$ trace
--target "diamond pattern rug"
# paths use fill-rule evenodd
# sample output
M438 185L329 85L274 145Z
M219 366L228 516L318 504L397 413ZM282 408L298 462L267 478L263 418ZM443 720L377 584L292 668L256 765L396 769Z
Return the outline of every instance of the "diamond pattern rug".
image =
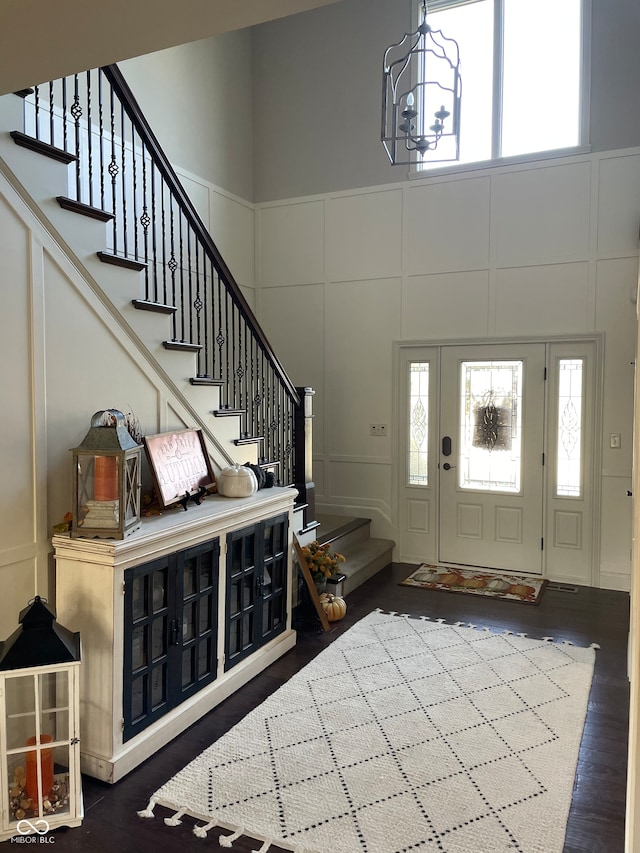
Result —
M219 841L228 848L241 833L259 840L255 849L265 853L272 843L288 850L326 853L561 853L594 664L594 650L465 625L375 611L353 626L244 719L158 790L140 816L151 817L157 804L177 811L164 822L175 826L185 814L198 820L193 832L202 837L215 827L224 829Z

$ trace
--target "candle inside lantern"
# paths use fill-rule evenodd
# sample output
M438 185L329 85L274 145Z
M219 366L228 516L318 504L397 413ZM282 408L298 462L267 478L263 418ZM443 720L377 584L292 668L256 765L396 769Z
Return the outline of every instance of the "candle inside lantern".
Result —
M42 800L46 799L52 787L54 780L54 771L53 748L39 750L30 750L26 752L26 788L28 795L36 805L38 801L38 786L37 769L38 753L40 757L40 762L42 785ZM50 743L53 739L51 735L43 734L40 737L40 743ZM26 746L34 746L37 738L33 736L26 740Z
M118 496L118 481L117 483L118 471L117 460L115 456L96 456L94 468L94 499L97 501L112 501L117 500Z

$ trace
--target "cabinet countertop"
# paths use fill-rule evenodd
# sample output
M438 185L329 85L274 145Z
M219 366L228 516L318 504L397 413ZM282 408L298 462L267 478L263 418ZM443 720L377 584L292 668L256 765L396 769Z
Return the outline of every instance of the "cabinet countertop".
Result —
M203 541L210 535L217 535L292 508L297 491L287 487L275 487L270 489L264 489L247 498L228 498L216 494L205 497L200 505L190 504L185 512L181 507L164 509L161 514L142 518L140 527L122 540L90 538L71 538L69 533L53 535L52 542L57 558L81 559L111 565L126 565L170 552L177 543L181 548Z

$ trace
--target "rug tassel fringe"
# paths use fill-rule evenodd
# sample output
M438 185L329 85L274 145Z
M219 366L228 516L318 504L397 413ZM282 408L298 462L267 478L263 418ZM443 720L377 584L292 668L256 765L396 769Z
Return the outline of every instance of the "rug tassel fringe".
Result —
M547 642L553 642L554 640L554 638L549 636L544 636L546 637L542 637L542 641Z
M183 807L175 813L172 817L166 818L164 820L165 825L170 826L177 826L182 824L181 817L188 811L188 807Z
M140 818L154 818L153 810L156 804L156 799L151 798L146 808L146 809L138 811L137 814Z
M201 826L197 825L192 829L193 833L196 837L204 839L209 831L216 826L218 822L217 818L213 819L206 824Z
M601 646L597 643L593 642L595 643L590 644L590 648L594 648L592 649L597 650L601 649Z
M253 852L251 853L267 853L272 844L272 840L265 840L264 842L259 849L251 851Z
M219 836L219 842L220 846L227 848L232 847L234 841L236 840L243 834L244 830L243 828L239 828L238 830L231 835L227 836Z

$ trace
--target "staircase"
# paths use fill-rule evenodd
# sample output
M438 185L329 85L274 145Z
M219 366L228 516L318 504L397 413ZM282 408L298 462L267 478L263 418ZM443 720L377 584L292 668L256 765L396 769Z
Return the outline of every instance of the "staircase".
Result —
M391 540L370 537L371 520L366 518L349 517L323 514L318 513L317 518L318 526L313 532L312 538L323 544L330 543L332 551L337 551L345 556L345 561L341 566L341 573L347 576L343 586L343 594L347 595L382 569L392 562L392 554L395 543Z
M214 471L232 462L257 464L273 472L278 485L295 485L300 494L302 528L314 524L309 439L311 389L295 389L271 348L261 328L116 66L109 66L0 98L0 130L0 157L12 166L5 174L56 240L60 243L131 344L150 363L190 424L202 428L212 452Z

